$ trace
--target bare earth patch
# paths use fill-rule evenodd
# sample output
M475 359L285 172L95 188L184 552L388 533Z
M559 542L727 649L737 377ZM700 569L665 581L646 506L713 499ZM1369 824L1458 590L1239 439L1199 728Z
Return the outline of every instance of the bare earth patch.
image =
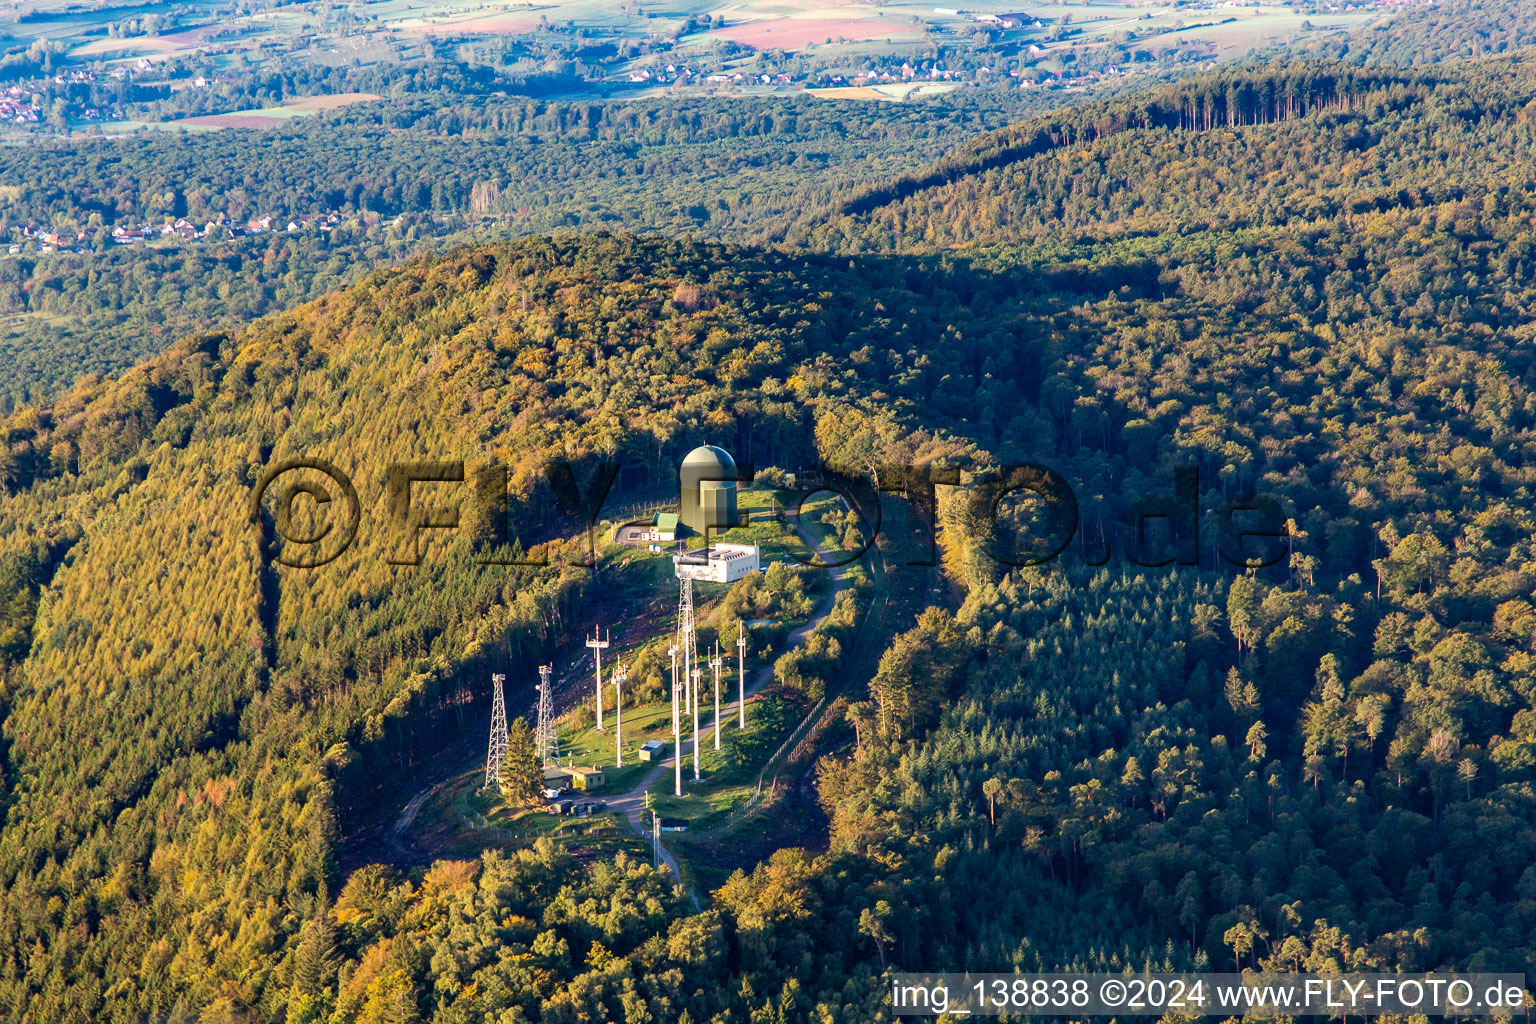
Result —
M151 36L136 37L115 39L111 38L96 40L79 47L72 52L76 55L91 56L122 51L162 54L174 52L184 46L167 37Z
M172 42L178 45L190 45L202 43L222 32L238 30L238 26L225 23L217 23L161 35L161 39Z
M796 49L812 44L824 43L827 39L864 40L912 34L919 31L918 27L875 19L843 18L788 18L748 23L714 30L711 34L754 48Z
M370 102L382 99L381 95L363 92L350 92L341 94L307 97L290 100L283 104L284 108L289 110L312 111L332 110L358 103Z
M240 114L223 114L198 116L180 119L174 122L175 125L226 128L246 128L269 129L284 123L288 118L281 116L267 116L249 113Z
M453 21L405 23L395 26L398 31L414 35L515 35L533 32L540 24L535 20L502 15Z

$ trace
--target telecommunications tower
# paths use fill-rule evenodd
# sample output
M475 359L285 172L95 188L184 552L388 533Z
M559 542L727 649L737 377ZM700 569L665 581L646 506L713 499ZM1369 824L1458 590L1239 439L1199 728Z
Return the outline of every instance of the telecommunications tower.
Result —
M552 710L552 701L550 679L552 665L543 665L539 667L540 681L537 687L539 695L536 732L535 733L535 757L545 766L558 763L559 755L557 729Z
M485 788L498 786L502 763L508 741L508 735L503 687L505 676L501 674L493 674L493 699L492 722L490 731L485 776Z
M596 727L599 732L603 731L603 710L601 664L601 652L610 646L610 641L605 637L600 637L594 625L594 636L585 641L586 648L593 649L596 661L596 687L595 691L596 709Z
M678 660L679 648L675 643L668 647L668 653L671 659L671 700L672 720L674 735L678 730L679 726L678 721Z
M679 647L674 644L668 649L672 659L672 671L671 675L672 717L674 773L674 795L680 797L682 793L681 766L681 739L679 705L680 685L678 675L678 661Z
M713 724L714 736L714 748L717 752L721 749L720 696L720 675L723 663L720 656L718 639L716 639L714 654L709 663L712 670L714 689L714 720Z
M696 704L695 711L692 717L693 729L693 755L694 781L698 782L701 778L700 771L700 758L701 754L700 737L700 723ZM694 692L696 700L701 682L701 669L695 668L693 672Z
M739 632L737 643L738 651L739 721L739 727L745 729L746 725L745 716L745 687L744 656L747 642L746 638L744 620L739 620L738 628Z
M697 640L694 613L692 578L679 577L680 591L678 622L678 649L680 654L683 709L693 717L694 737L694 775L696 782L700 776L698 760L698 715L697 694L699 678ZM681 735L680 728L676 731L678 742L675 775L675 794L681 797Z
M616 752L616 767L623 767L622 754L622 686L627 678L627 673L621 659L613 671L613 682L616 692L615 714L616 722L615 748Z
M683 678L686 691L685 706L689 714L696 714L697 708L692 684L698 658L694 611L692 578L683 577L679 579L680 591L678 622L679 645L683 669Z

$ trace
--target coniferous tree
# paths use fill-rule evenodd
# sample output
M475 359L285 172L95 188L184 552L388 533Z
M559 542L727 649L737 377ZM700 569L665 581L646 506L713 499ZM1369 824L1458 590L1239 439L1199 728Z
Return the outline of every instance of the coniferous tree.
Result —
M531 729L525 719L520 716L509 723L506 749L503 755L498 783L505 798L514 805L524 805L538 800L542 787L542 769L537 758Z

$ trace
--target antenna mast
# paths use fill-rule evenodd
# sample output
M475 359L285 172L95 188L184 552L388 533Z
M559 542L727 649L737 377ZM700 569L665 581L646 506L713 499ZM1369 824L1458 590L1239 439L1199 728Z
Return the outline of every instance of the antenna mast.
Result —
M747 641L746 641L744 620L739 620L737 645L738 649L739 727L745 729L746 725L745 716L745 686L744 657Z
M682 796L681 769L681 741L679 711L678 647L675 643L668 649L672 659L671 691L672 728L674 741L673 747L674 763L674 796Z
M596 661L596 685L595 690L596 712L596 727L599 732L604 731L601 668L601 655L603 650L607 649L610 645L609 639L605 637L599 638L598 627L594 625L594 636L585 641L586 648L593 649Z
M489 738L484 784L486 788L498 786L503 758L508 742L508 735L503 685L505 678L504 674L492 674L493 696L492 720Z
M679 640L684 670L683 674L686 691L686 707L689 714L697 714L696 694L693 687L698 658L694 611L692 578L683 577L679 579L680 591L678 622Z
M615 747L616 755L616 767L623 767L622 754L622 684L627 680L627 673L621 659L613 672L613 681L616 691L616 701L615 705L616 725Z
M717 752L721 749L720 696L720 675L723 663L719 653L718 637L715 643L715 652L709 663L712 670L714 689L714 720L713 724L714 736L714 748Z
M693 718L694 736L694 777L697 782L700 776L698 760L698 735L699 729L697 695L700 672L698 666L697 637L694 611L692 578L679 577L680 591L678 622L679 642L683 690L683 708ZM681 796L681 738L679 729L676 776L676 795Z
M541 680L537 687L539 695L535 747L536 757L545 765L558 764L559 754L557 730L552 711L551 687L549 682L552 666L543 664L539 669Z
M698 782L701 778L700 771L700 729L699 716L696 707L692 717L693 727L693 759L694 781ZM693 672L694 692L696 700L701 680L701 670L696 667Z

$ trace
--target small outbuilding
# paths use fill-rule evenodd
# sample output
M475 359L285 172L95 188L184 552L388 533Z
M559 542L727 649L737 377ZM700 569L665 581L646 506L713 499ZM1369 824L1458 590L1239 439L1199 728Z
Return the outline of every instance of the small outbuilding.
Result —
M659 552L663 543L675 542L679 535L679 514L670 512L655 513L648 521L636 521L614 524L610 535L612 540L630 547L642 547Z
M651 740L641 745L639 749L639 757L642 762L659 762L666 756L667 745L659 740Z
M588 791L600 788L604 785L604 775L600 768L585 766L573 766L567 769L572 787L577 790Z
M707 549L701 549L673 557L676 577L720 583L731 583L764 569L759 546L755 544L718 543Z

